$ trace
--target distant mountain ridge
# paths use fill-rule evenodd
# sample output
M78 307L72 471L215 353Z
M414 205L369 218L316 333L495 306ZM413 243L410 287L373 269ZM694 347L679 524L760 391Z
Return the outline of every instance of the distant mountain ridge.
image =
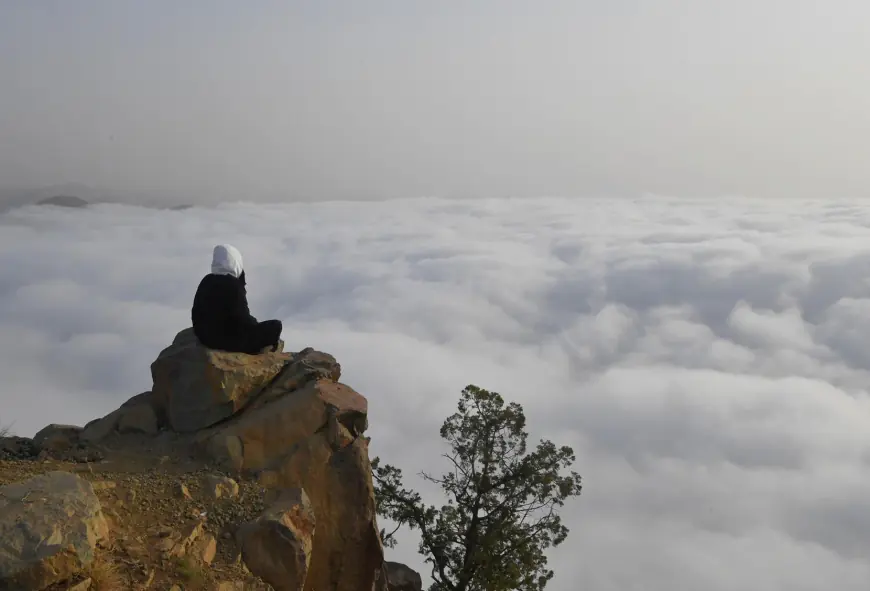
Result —
M188 209L195 206L188 203L181 204L146 198L136 199L129 195L121 195L105 189L98 189L79 183L66 183L37 188L29 187L0 186L0 213L17 208L33 205L50 205L74 208L82 208L103 203L127 204L148 208L180 210Z
M79 208L87 207L89 205L88 201L76 196L70 195L58 195L43 199L37 202L38 205L50 205L66 207Z

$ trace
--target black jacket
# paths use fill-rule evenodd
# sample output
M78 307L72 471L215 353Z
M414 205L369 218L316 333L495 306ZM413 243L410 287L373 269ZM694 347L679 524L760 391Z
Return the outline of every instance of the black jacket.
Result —
M204 277L197 288L191 313L194 332L201 343L208 348L225 350L246 352L252 348L252 341L256 340L259 322L250 313L247 301L244 273L238 278L228 275L209 274Z

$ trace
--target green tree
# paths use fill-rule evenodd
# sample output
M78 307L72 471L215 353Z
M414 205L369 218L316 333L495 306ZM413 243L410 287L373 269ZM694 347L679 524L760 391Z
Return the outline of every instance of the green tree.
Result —
M432 591L541 591L552 577L544 551L563 542L568 533L557 512L567 499L581 493L581 477L575 472L562 474L576 460L570 447L557 447L548 440L541 440L535 450L527 454L526 420L521 405L514 403L506 404L500 394L469 385L462 391L457 412L446 419L439 433L451 446L451 453L445 455L452 466L440 479L422 472L423 478L440 486L449 500L440 509L424 503L418 493L404 488L400 469L372 461L378 513L396 523L418 530L421 536L419 550L431 567ZM395 543L394 532L382 532L386 546L392 547Z

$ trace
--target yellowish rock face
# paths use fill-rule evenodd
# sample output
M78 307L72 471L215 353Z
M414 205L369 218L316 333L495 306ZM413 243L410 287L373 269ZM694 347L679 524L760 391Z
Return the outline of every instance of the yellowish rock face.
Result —
M226 424L214 437L220 443L213 447L219 461L226 461L235 468L250 471L256 471L267 468L285 456L293 446L311 436L326 425L331 414L340 422L356 423L367 414L367 400L348 386L321 379L307 384L299 390L277 396L268 404L248 410L238 418Z
M0 540L3 540L4 552L0 554L0 589L42 589L56 582L64 580L76 573L93 561L96 543L108 537L108 526L102 514L100 503L90 483L83 479L67 472L50 472L27 480L0 487Z
M284 490L259 517L241 527L237 536L244 561L250 570L279 591L302 591L305 585L312 552L313 538L316 528L316 519L308 497L301 488Z
M172 429L179 432L194 432L211 426L231 416L240 410L272 380L277 376L292 359L292 355L280 352L252 355L211 350L200 345L195 338L191 338L192 330L188 329L177 336L174 343L162 351L151 367L153 382L152 394L155 407Z
M339 591L370 591L383 562L383 549L376 520L374 494L367 445L363 437L350 438L347 429L340 425L336 429L344 435L337 440L331 438L327 430L320 431L298 443L286 457L271 469L261 472L260 484L267 488L281 489L299 487L307 492L317 521L305 590L332 589ZM341 446L341 442L349 439L351 443Z

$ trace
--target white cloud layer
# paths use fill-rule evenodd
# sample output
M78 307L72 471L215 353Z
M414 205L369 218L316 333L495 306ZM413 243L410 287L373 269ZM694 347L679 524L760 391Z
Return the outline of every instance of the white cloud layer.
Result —
M0 359L2 420L27 436L49 422L84 423L150 386L149 364L177 331L188 325L190 302L216 242L233 242L245 255L253 314L283 319L288 349L314 346L338 356L345 381L370 398L373 452L404 469L411 485L418 469L441 470L439 428L468 382L498 391L525 406L533 435L575 447L585 492L563 512L571 533L565 545L552 552L553 591L680 590L866 590L870 579L870 346L870 205L846 201L696 201L647 198L621 201L544 199L463 202L435 200L266 206L239 205L174 212L104 205L86 210L22 208L0 218ZM421 568L413 535L406 533L391 556Z

